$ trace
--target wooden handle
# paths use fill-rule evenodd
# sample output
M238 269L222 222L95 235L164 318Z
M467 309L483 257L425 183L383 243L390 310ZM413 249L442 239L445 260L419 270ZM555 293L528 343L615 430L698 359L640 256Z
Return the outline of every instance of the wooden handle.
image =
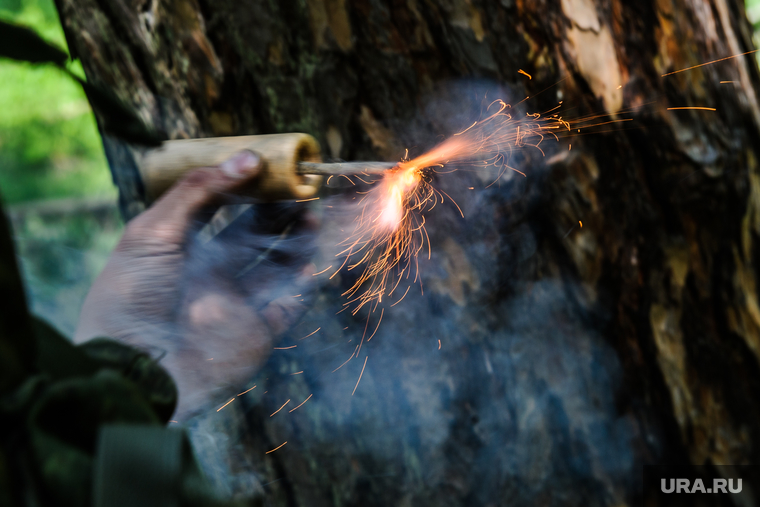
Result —
M261 176L256 180L256 184L250 191L250 196L263 200L270 201L294 199L306 199L315 196L321 182L322 177L314 175L305 175L297 173L297 164L302 161L311 162L321 162L319 143L311 135L300 133L276 134L167 141L159 148L146 151L137 163L139 167L148 200L152 202L156 199L187 172L195 168L209 166L216 166L241 150L250 150L256 152L263 158L264 166Z

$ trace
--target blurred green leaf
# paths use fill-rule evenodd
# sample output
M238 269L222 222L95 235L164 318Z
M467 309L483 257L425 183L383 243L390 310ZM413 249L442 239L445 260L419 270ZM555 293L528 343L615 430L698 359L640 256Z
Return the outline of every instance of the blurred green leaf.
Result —
M131 143L152 146L157 146L161 144L163 138L146 126L142 120L111 91L91 84L78 76L69 69L67 74L81 85L94 108L99 112L105 123L104 130L110 134ZM12 23L0 20L0 58L6 58L31 63L51 63L63 68L68 60L68 54L61 49L43 40L34 30Z
M51 63L60 66L64 66L69 57L66 52L42 39L34 30L15 24L0 20L0 57L32 63Z

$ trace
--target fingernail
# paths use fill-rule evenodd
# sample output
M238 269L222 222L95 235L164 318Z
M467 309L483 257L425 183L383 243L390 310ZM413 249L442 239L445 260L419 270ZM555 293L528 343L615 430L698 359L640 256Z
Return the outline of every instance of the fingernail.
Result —
M219 169L231 177L240 178L252 175L253 174L258 171L260 164L260 157L255 153L249 150L245 150L236 154L219 165Z

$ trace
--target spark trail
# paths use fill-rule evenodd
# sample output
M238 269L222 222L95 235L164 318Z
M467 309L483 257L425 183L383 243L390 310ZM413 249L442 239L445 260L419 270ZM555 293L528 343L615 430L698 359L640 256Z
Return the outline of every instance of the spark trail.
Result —
M431 247L426 228L425 214L431 211L436 205L450 201L464 217L457 203L444 191L434 186L435 177L455 171L458 166L467 165L475 169L493 171L496 175L488 187L498 182L508 170L526 176L523 172L511 166L510 161L515 150L530 148L537 150L543 155L542 143L548 139L558 141L580 129L629 119L595 122L607 115L593 115L571 120L564 119L559 113L562 103L544 113L520 114L512 111L512 107L500 99L489 104L482 118L427 152L412 159L405 159L378 179L364 182L373 185L369 191L359 192L362 196L358 203L359 209L352 233L339 245L343 248L336 256L343 261L332 274L331 279L344 269L348 271L360 270L360 274L353 285L342 294L348 299L343 306L355 314L368 305L371 315L385 298L392 298L397 291L405 296L412 284L419 283L422 291L418 259L420 254L431 257Z

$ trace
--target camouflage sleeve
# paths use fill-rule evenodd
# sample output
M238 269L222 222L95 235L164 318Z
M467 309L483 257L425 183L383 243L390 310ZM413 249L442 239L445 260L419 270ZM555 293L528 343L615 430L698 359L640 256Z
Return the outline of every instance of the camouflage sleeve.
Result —
M0 481L12 486L9 501L42 505L77 506L191 506L233 505L216 498L197 467L184 430L164 427L174 409L177 396L176 387L166 371L148 354L108 339L97 339L76 347L43 322L33 319L32 325L37 351L33 371L13 390L3 396L0 405L3 419L11 422L11 438L5 442L0 459ZM252 500L234 505L258 505Z
M260 505L256 500L231 503L218 500L197 467L184 430L165 427L175 408L177 397L176 386L166 371L146 353L105 338L75 346L47 324L29 315L6 222L0 210L0 294L4 297L0 310L0 419L3 429L0 433L0 507L13 505L52 506L187 506Z

